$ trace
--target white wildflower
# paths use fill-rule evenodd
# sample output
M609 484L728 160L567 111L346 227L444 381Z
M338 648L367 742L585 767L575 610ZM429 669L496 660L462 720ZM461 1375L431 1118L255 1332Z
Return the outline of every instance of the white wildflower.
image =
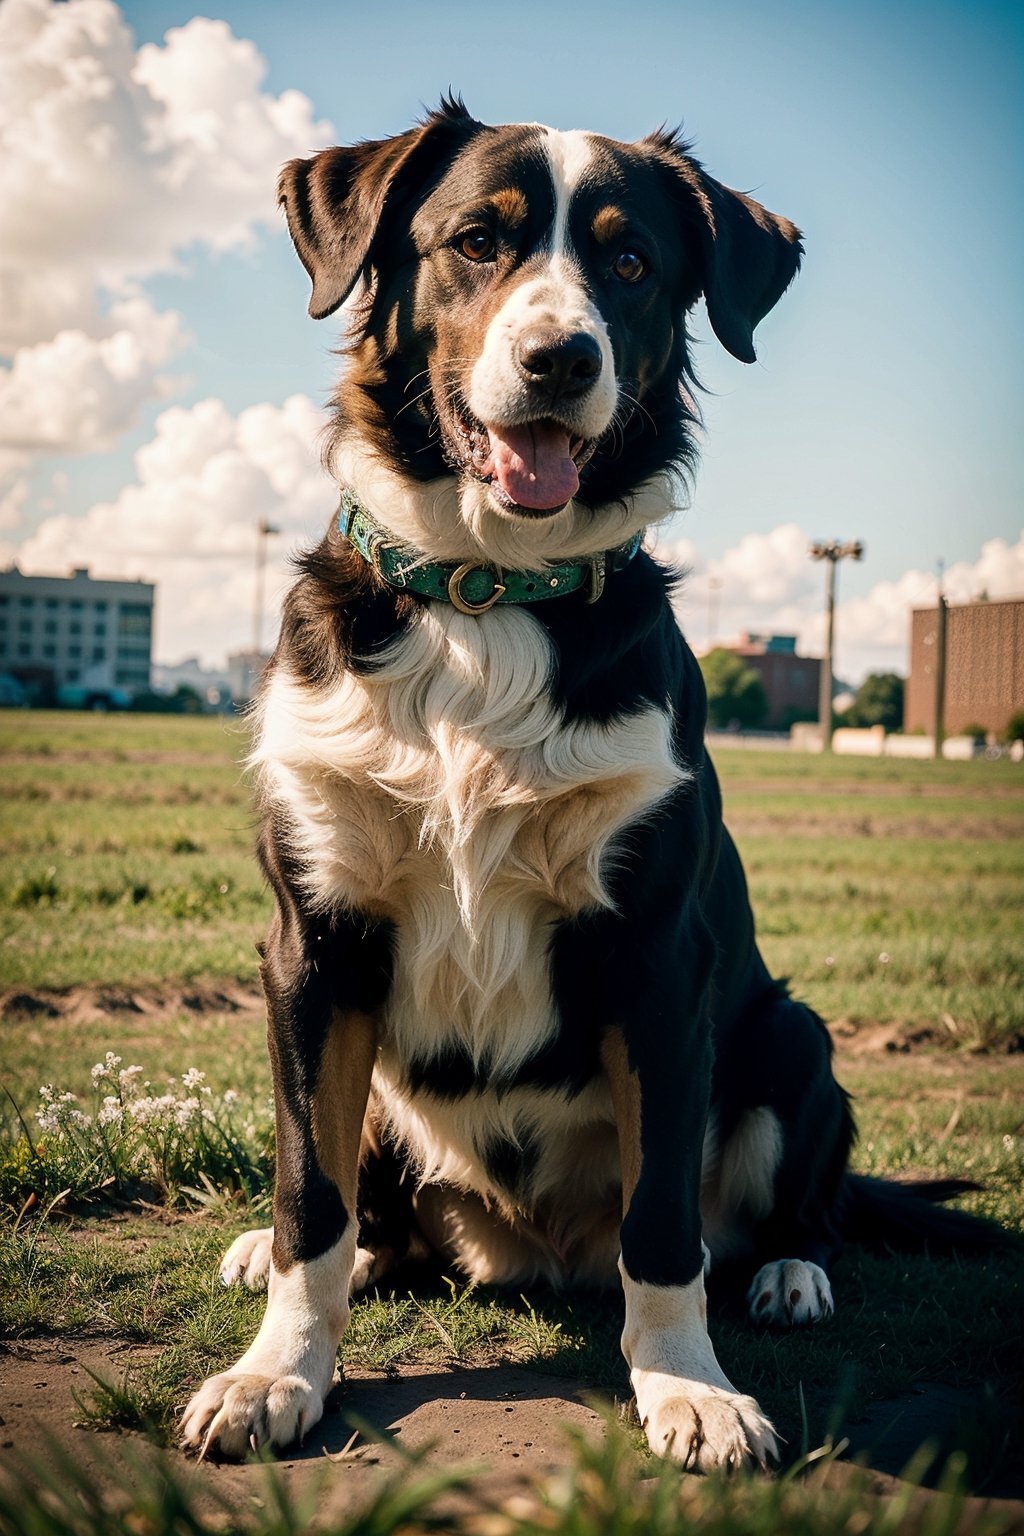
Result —
M878 959L879 963L885 965L889 963L891 958L888 953L883 951L879 954Z
M197 1068L193 1067L187 1070L182 1076L181 1080L186 1089L192 1089L201 1085L205 1082L205 1073Z
M126 1106L134 1119L142 1126L173 1118L176 1111L178 1102L172 1093L155 1097L147 1094L134 1099Z
M223 1103L227 1106L231 1106L238 1102L240 1096L237 1090L231 1089L227 1089L223 1096Z
M123 1117L123 1108L118 1096L108 1095L104 1099L97 1115L97 1123L102 1126L109 1126L120 1122Z
M108 1077L112 1077L121 1063L122 1057L109 1050L105 1056L104 1062L95 1064L91 1070L92 1082L97 1083Z
M194 1095L176 1103L174 1114L174 1120L179 1129L188 1129L200 1110L200 1101Z
M37 1122L43 1131L49 1133L57 1133L70 1129L88 1129L91 1124L91 1119L78 1108L76 1096L68 1091L56 1095L52 1085L45 1085L40 1091L42 1106L36 1113Z

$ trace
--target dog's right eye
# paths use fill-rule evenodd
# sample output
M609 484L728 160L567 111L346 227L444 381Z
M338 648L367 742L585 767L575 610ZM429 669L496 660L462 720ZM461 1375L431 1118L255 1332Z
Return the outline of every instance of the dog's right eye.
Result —
M490 231L482 227L477 227L466 231L458 237L457 246L460 253L469 260L476 262L487 260L494 254L496 246L494 238Z

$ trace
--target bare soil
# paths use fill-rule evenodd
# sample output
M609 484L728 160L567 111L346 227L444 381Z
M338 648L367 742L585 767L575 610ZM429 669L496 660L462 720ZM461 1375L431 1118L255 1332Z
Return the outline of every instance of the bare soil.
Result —
M262 1017L264 1005L260 988L240 982L211 983L197 982L185 984L142 985L131 987L105 985L81 985L71 988L10 988L0 991L0 1020L60 1019L70 1024L93 1024L130 1013L155 1024L187 1014ZM875 1024L839 1019L828 1023L839 1052L853 1056L882 1053L904 1054L919 1049L962 1049L953 1030L944 1027L893 1023ZM1019 1037L1010 1037L1005 1044L1008 1053L1020 1048Z
M421 1366L404 1369L398 1377L356 1371L330 1394L323 1421L277 1466L291 1494L315 1501L316 1525L327 1525L366 1503L385 1480L402 1469L400 1452L353 1429L352 1416L388 1434L409 1451L430 1448L426 1470L461 1469L475 1474L471 1486L445 1495L438 1508L456 1514L536 1499L538 1490L559 1477L567 1455L563 1426L571 1425L595 1440L602 1432L601 1419L573 1381L508 1364L440 1371ZM94 1375L115 1382L138 1350L115 1341L67 1337L58 1341L22 1340L0 1355L0 1472L28 1457L35 1471L51 1486L69 1456L115 1499L132 1496L157 1451L138 1433L98 1433L81 1425L77 1398L88 1394ZM941 1435L965 1409L970 1398L947 1385L924 1385L909 1399L875 1405L865 1422L853 1429L848 1455L870 1470L869 1492L878 1497L890 1496L899 1485L899 1473L925 1437ZM267 1501L266 1469L258 1464L198 1463L171 1448L173 1471L190 1485L207 1516L228 1508L237 1516ZM969 1531L983 1510L1000 1513L1007 1532L1024 1532L1024 1500L1008 1498L968 1499L961 1530ZM850 1461L833 1463L817 1476L829 1487L839 1490L854 1473ZM921 1498L941 1498L922 1489Z
M329 1394L326 1414L300 1448L278 1463L293 1493L317 1487L317 1518L326 1522L367 1501L383 1478L401 1469L400 1453L353 1431L350 1414L387 1433L410 1451L430 1447L429 1468L486 1469L479 1490L489 1502L500 1503L556 1475L567 1459L562 1425L570 1424L596 1439L601 1433L601 1417L581 1399L577 1383L505 1363L490 1368L436 1371L426 1367L405 1367L399 1376L353 1372ZM140 1468L153 1453L140 1434L99 1433L75 1423L82 1415L74 1397L86 1397L96 1376L117 1382L131 1357L137 1364L139 1351L116 1341L65 1337L58 1341L22 1340L1 1355L0 1464L25 1454L58 1477L61 1453L94 1470L97 1479L130 1491L137 1483ZM266 1474L259 1464L198 1463L173 1449L175 1468L205 1494L211 1507L221 1499L239 1512L261 1497Z

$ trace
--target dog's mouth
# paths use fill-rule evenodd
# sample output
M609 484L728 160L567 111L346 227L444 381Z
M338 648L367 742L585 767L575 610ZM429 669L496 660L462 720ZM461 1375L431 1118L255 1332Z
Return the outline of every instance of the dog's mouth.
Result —
M486 425L474 419L464 407L454 415L455 446L460 466L488 485L492 497L504 510L534 517L552 516L560 512L579 490L581 469L595 450L596 441L574 436L570 428L552 418L542 418L518 425Z

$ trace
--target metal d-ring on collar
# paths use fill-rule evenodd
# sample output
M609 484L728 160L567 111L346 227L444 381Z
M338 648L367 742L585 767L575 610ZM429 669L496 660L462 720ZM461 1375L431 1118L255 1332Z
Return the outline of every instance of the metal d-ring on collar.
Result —
M480 567L471 562L464 562L453 571L447 583L447 593L452 605L459 611L468 615L478 615L487 611L506 593L508 587L500 581L502 572L498 566L491 593L480 602L468 601L463 595L461 590L462 582L472 573L478 570L489 572L486 567Z
M640 549L642 532L616 548L554 564L541 571L510 570L477 562L428 561L414 547L397 542L349 491L343 490L339 512L339 529L382 580L397 590L409 590L432 599L450 602L459 612L476 617L498 604L528 604L586 589L586 602L596 603L603 594L608 576L625 568Z

